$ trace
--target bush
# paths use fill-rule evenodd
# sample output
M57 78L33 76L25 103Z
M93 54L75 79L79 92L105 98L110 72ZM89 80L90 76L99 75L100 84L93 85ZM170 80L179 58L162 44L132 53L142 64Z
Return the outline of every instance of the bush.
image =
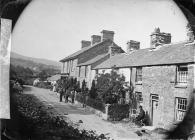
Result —
M101 112L105 113L105 104L100 101L90 98L88 98L86 102L87 105L98 110L103 111Z
M98 95L97 94L97 90L95 86L97 86L95 84L95 80L93 80L92 83L91 90L90 88L89 94L90 98L96 99Z
M98 100L93 99L88 97L86 101L86 105L87 105L93 108L101 111L105 113L105 104L102 102ZM77 94L76 96L76 100L81 103L84 103L84 96L80 94Z
M116 103L118 102L120 98L124 98L125 94L126 91L124 87L127 83L125 82L125 78L124 76L119 74L114 70L112 70L111 73L100 74L97 78L96 90L98 95L98 98L102 99L104 102L105 103Z
M47 112L47 107L34 96L29 94L23 94L19 95L15 95L12 99L12 107L13 105L12 111L19 117L19 120L16 116L16 115L12 116L12 121L18 122L13 124L13 125L18 124L19 129L17 134L19 134L23 137L20 139L29 139L50 140L54 140L58 139L60 140L64 139L85 140L91 140L104 139L106 138L104 134L99 135L94 132L95 131L79 130L78 128L74 128L71 123L66 122L64 118L60 116L56 116L56 114L53 114L51 110Z
M119 121L125 118L129 117L129 105L127 104L113 104L109 106L108 109L108 114L110 118L111 119L117 121Z
M51 89L52 87L51 83L49 82L38 82L36 86L40 88Z
M81 103L83 103L84 102L84 98L81 94L77 93L76 96L76 100Z

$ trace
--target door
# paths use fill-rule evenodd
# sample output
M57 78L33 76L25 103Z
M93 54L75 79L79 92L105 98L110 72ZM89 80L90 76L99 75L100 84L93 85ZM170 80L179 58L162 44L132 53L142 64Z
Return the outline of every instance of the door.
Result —
M159 103L158 95L151 95L151 111L152 125L155 126L156 126L160 118L158 117L160 117L159 112L158 101Z

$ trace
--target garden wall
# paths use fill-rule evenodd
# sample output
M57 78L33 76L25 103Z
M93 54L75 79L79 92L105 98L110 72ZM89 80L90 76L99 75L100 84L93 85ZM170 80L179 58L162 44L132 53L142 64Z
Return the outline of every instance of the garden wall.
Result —
M94 99L89 98L87 99L86 100L86 109L91 112L99 116L100 118L101 116L104 120L119 121L125 118L128 118L129 116L129 105L127 104L104 104L99 101L94 100ZM81 104L79 105L83 106L84 99L81 95L77 94L76 96L75 103L77 104Z

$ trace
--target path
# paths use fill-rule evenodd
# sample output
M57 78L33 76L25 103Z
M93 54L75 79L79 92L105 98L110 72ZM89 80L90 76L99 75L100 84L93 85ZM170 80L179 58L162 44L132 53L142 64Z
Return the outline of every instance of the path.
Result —
M141 138L136 135L138 134L135 134L133 129L129 130L131 129L124 127L122 123L118 123L116 124L106 121L92 113L83 109L83 108L77 105L73 105L69 103L59 102L59 98L56 94L55 92L46 89L42 89L40 88L27 86L24 91L25 94L32 94L36 96L39 99L47 106L54 108L57 113L63 115L63 113L67 117L73 122L77 122L82 119L83 123L80 123L79 128L80 129L90 130L94 130L99 134L103 133L110 137L115 139L116 140L124 140L139 139Z

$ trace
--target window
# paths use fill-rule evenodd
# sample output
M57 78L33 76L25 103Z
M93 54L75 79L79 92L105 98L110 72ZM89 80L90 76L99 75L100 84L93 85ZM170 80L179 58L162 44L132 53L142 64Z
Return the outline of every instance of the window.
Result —
M175 111L176 109L175 114L175 120L178 121L182 121L185 115L187 108L187 99L185 98L178 98L177 96L175 103L176 103L175 106Z
M78 77L80 77L81 71L81 67L80 65L78 73Z
M142 68L140 67L138 68L136 68L136 83L141 83L142 81Z
M142 94L141 92L136 92L137 100L139 103L143 103L143 99Z
M73 60L71 60L71 71L73 71Z
M188 74L188 69L187 65L181 65L177 67L176 82L176 84L187 84Z

